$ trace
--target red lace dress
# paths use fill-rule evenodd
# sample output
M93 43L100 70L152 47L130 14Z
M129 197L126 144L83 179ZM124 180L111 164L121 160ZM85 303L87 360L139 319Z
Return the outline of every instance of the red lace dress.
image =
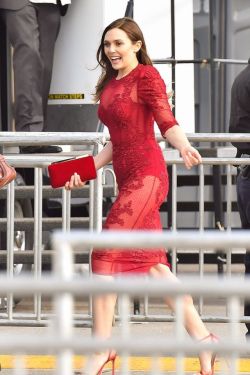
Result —
M169 105L164 82L155 68L149 65L139 65L124 77L118 80L114 78L109 81L102 93L98 113L101 120L109 129L113 150L113 166L116 176L119 190L119 194L108 215L104 229L117 230L162 230L159 209L168 192L168 179L167 172L161 149L155 139L153 124L155 118L162 135L171 127L177 124ZM165 249L131 249L124 251L117 249L95 249L92 253L92 269L94 273L106 275L121 273L147 273L152 266L161 263L169 266Z

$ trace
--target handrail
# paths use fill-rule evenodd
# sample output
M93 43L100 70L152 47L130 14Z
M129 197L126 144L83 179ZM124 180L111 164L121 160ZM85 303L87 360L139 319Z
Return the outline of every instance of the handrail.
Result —
M1 293L13 293L17 296L26 297L41 293L45 296L50 296L67 293L80 297L92 295L97 295L109 293L129 293L130 296L140 296L147 295L153 297L161 297L164 295L175 297L190 294L195 297L223 296L225 298L236 295L240 298L249 297L250 279L243 279L240 277L233 277L222 280L218 277L207 277L202 280L198 277L193 276L180 278L181 283L170 282L164 283L160 279L146 278L140 275L125 277L127 276L120 276L111 280L100 280L99 276L84 277L73 277L66 280L56 276L47 275L35 280L32 276L22 276L18 278L4 277L0 276L1 289Z
M186 133L186 135L190 142L250 142L250 135L246 133L194 133ZM166 141L159 132L156 132L155 135L157 141L159 142ZM106 134L106 141L110 140L110 136Z
M91 132L0 132L0 144L5 145L16 145L20 146L33 145L44 145L57 144L63 145L96 144L102 144L102 145L106 142L106 138L103 133Z
M147 231L143 230L125 231L117 231L104 230L101 232L91 232L84 230L73 230L68 233L63 233L60 231L55 231L53 234L53 241L54 247L59 249L63 243L73 246L81 245L83 250L90 247L101 248L115 248L124 249L133 247L134 248L150 248L154 247L159 248L163 248L167 246L169 248L175 248L180 247L184 249L202 248L211 249L222 248L226 250L233 248L249 248L250 238L250 230L244 230L244 236L242 230L228 231L220 231L216 230L202 231L198 230L189 232L183 230L173 231L160 231L155 230Z
M79 353L91 354L96 352L108 350L113 347L120 353L129 353L140 356L144 355L149 356L156 353L159 355L175 355L178 353L184 353L188 355L196 356L201 348L201 343L184 339L163 338L158 335L154 341L150 338L145 339L145 336L141 337L126 338L116 337L105 340L94 337L85 337L79 334L74 334L68 338L60 337L60 341L54 333L43 334L37 340L37 334L9 334L1 334L0 348L1 352L5 354L23 352L32 354L39 353L43 354L52 352L57 354L62 350L72 349L74 353ZM203 350L211 351L215 350L224 355L232 355L232 353L243 354L249 353L250 347L249 341L242 342L237 337L233 340L229 340L216 343L207 342L202 345ZM60 368L56 374L62 375L63 369ZM67 375L71 375L73 373L66 372ZM229 372L232 374L239 374L237 373ZM180 372L175 373L180 374Z
M110 139L110 135L99 132L29 132L0 132L0 144L5 145L16 145L20 146L29 145L48 145L53 144L68 145L91 144L99 143L103 145ZM189 141L194 142L250 142L250 135L246 133L186 133ZM159 132L155 134L157 141L164 141L164 139Z
M250 135L246 133L195 133L186 133L186 135L190 142L250 142ZM159 140L163 140L162 135L161 137L160 133L156 133L156 139Z
M35 156L35 162L34 159L34 155L7 154L5 156L6 160L12 164L16 167L47 167L51 163L55 161L59 161L65 159L65 155L62 154L44 155ZM210 165L225 165L229 164L231 165L250 164L250 158L221 157L203 157L202 160L203 164ZM168 164L183 164L183 161L181 157L174 157L170 156L166 157Z

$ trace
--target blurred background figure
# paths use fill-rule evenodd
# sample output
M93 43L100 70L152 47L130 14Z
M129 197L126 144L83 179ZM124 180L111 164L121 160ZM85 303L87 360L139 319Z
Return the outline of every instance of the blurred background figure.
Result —
M54 52L55 44L60 28L61 16L65 15L71 0L49 0L45 1L37 0L0 0L0 9L1 15L5 23L8 36L13 49L14 88L15 102L15 121L16 131L46 131L46 118L48 99L52 74ZM20 152L25 153L47 153L62 152L61 148L57 146L26 146L20 148Z
M232 133L250 133L250 58L248 64L236 77L233 83L231 91L231 103L230 122L229 131ZM244 229L250 229L250 165L242 165L238 168L237 183L237 201L243 230ZM240 143L232 143L237 149L236 157L250 158L250 143L238 142ZM245 275L250 277L250 254L248 251L245 256ZM244 316L250 316L250 300L245 302L244 309ZM250 323L246 324L247 331L246 335L250 338Z

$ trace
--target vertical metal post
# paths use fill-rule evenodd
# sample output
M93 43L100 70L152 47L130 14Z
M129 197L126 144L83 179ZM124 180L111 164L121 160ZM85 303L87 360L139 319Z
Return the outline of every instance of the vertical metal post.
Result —
M130 317L129 304L129 295L125 294L123 295L122 295L120 299L121 313L121 336L123 340L126 340L130 338L129 315ZM123 352L122 355L122 360L121 373L125 375L129 374L129 353L127 352Z
M175 164L173 164L172 169L172 229L174 232L177 228L177 165Z
M14 255L14 202L15 198L14 185L14 181L12 181L7 187L7 274L9 277L13 277ZM9 294L7 300L7 305L8 319L12 321L13 315L13 294Z
M211 132L214 133L216 132L215 117L215 76L214 49L214 17L213 19L214 13L214 0L209 0L209 39L210 61L210 124Z
M204 168L203 164L200 164L199 167L199 230L202 231L204 230Z
M92 231L94 230L94 213L95 201L94 203L95 195L94 193L95 189L95 181L92 180L88 183L90 184L89 187L89 230ZM88 300L89 300L88 308L88 312L89 316L92 316L92 296L90 295ZM92 276L92 271L91 258L92 248L89 253L89 275Z
M73 296L69 293L65 293L57 294L54 298L55 320L54 324L55 332L56 337L57 335L58 340L62 342L72 337L73 317ZM54 260L53 268L57 277L64 281L70 280L73 275L73 256L71 247L67 243L63 243L59 241L59 243L56 243L56 250ZM57 357L57 361L56 372L57 375L73 375L72 362L72 350L68 349L64 349L59 352Z
M175 59L176 55L175 57L175 0L171 0L171 55L172 59ZM175 116L176 108L176 100L175 102L176 94L176 87L175 80L176 82L175 66L175 62L173 62L172 65L172 86L173 94L172 101L173 107L172 111Z
M91 202L92 202L90 207L91 213L91 229L97 231L101 231L102 229L103 204L103 186L102 184L103 180L102 176L103 172L103 168L102 168L97 171L97 178L94 180L93 185L90 185L90 196ZM103 148L103 144L97 143L94 148L95 151L95 155L96 154L100 153ZM89 270L91 276L92 265L91 267L91 260L92 248L89 253ZM90 295L89 300L89 314L92 315L92 298Z
M175 0L171 0L170 8L171 18L171 55L172 59L175 59ZM174 167L170 166L168 167L169 175L169 183L170 181L168 196L168 227L172 226L172 214L173 216L172 208L172 204L173 198L172 200L173 188L171 183L171 179L173 178L172 168ZM175 116L176 110L176 100L175 102L176 94L176 86L175 82L176 78L175 69L175 62L172 62L171 68L172 78L172 92L173 90L172 103L173 106L172 111L174 116ZM172 263L174 263L173 258L173 251L172 254Z
M231 166L229 163L227 166L227 183L226 187L227 195L226 193L227 199L227 230L231 231L232 219L232 179Z
M176 164L173 164L172 167L172 230L175 231L176 231L177 227L177 168ZM172 271L175 275L177 272L177 252L176 248L173 248L172 251Z
M42 168L35 168L34 191L35 196L34 199L34 268L35 278L40 278L42 269ZM39 294L35 296L34 302L35 314L38 322L41 320L41 295Z
M221 170L220 165L214 165L212 166L213 176L213 186L214 206L215 226L217 228L221 225L222 227L223 223L223 209L221 193Z
M25 355L20 353L19 353L15 356L14 365L14 374L12 375L25 375L27 374L25 360Z
M227 184L226 188L227 192L227 231L230 232L232 228L231 229L232 219L232 206L231 208L232 202L232 183L231 166L229 163L227 166ZM232 250L231 248L229 253L229 250L226 255L226 263L227 269L226 267L227 276L230 277L231 277L232 271Z
M214 26L215 4L215 0L209 0L209 35L210 57L210 122L211 132L213 133L217 132L217 122L215 100L217 100L215 93L216 93L215 70L214 56L215 52L214 37ZM221 171L219 165L212 165L213 175L213 189L214 203L215 227L219 229L223 227L222 220L223 222L223 211L221 195ZM219 251L217 258L218 269L218 273L223 273L223 252ZM215 148L217 144L212 142L210 147Z
M223 210L223 206L221 190L221 166L219 165L214 165L212 166L213 176L213 190L214 204L214 208L215 228L216 228L220 230L224 230L223 218L224 214ZM223 274L224 255L224 251L218 248L217 253L217 258L218 272L219 274Z
M239 342L240 335L239 334L239 327L240 307L240 302L238 297L237 296L233 296L229 298L228 305L230 316L229 315L230 320L229 325L230 335L229 340L230 338L232 342ZM237 362L238 357L237 353L233 352L231 353L230 374L235 375L238 373L238 369Z
M169 189L167 197L167 227L170 228L172 227L172 173L173 175L172 169L172 165L168 165L167 168L169 183Z
M218 94L217 98L218 103L217 114L218 132L227 132L226 121L226 95L225 97L226 89L226 73L227 65L221 63L219 73L218 90ZM227 21L226 23L228 0L220 0L218 3L219 11L218 18L219 16L218 29L218 51L220 54L219 58L225 59L227 56Z
M176 301L176 318L175 329L177 342L179 343L183 342L184 338L184 326L183 305L183 296L177 296ZM182 352L177 351L176 356L176 373L179 375L184 375L184 360L185 354Z
M70 226L71 208L71 191L66 191L64 188L62 191L62 203L62 227L63 231L70 231Z
M89 230L93 230L94 226L94 182L92 179L89 183Z
M200 231L204 231L204 166L201 164L199 167L199 229ZM199 272L200 278L203 278L204 274L204 251L200 247L199 252ZM201 295L199 298L199 314L201 315L203 312L203 299Z
M102 207L103 201L102 203L103 198L103 194L102 177L103 170L102 168L97 171L97 177L94 182L94 229L97 231L101 231L102 227ZM98 152L99 154L103 147L102 144L98 143L96 149L97 147L97 154Z

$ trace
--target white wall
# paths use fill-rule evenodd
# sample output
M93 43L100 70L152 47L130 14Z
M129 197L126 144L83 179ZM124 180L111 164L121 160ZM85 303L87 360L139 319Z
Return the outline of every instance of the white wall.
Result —
M57 42L51 93L85 93L85 100L71 100L49 101L54 104L83 104L92 102L92 94L99 75L99 69L92 70L96 65L96 53L103 28L115 19L124 16L128 0L73 0L67 14L62 20L61 31ZM149 53L152 59L171 57L170 0L155 0L151 2L144 0L135 0L134 17L142 29L144 34ZM176 117L185 131L190 132L194 131L194 77L192 64L186 65L181 64L176 67ZM193 59L193 0L176 0L176 59ZM170 65L156 65L166 83L170 91L172 78Z

